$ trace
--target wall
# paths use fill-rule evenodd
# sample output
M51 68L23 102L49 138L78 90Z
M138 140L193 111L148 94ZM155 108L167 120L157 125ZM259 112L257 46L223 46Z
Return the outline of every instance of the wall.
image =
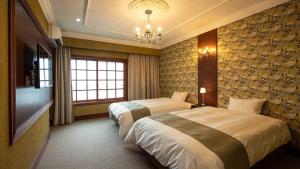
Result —
M158 55L160 54L160 50L159 49L155 49L140 47L125 45L111 43L95 41L91 40L80 39L74 38L65 37L64 36L63 41L64 46L74 47L75 48L90 49L97 50L114 52L131 53L141 54L150 55Z
M293 0L277 7L269 9L241 20L225 26L218 29L218 87L219 91L218 100L220 106L227 106L229 101L229 96L241 98L267 98L267 103L263 109L263 113L273 117L283 119L288 122L300 146L300 119L299 115L300 111L296 109L296 104L299 104L299 75L300 71L299 62L299 31L299 20L297 21L297 14L299 18L300 1Z
M71 47L71 51L72 55L76 56L87 56L111 58L124 59L128 59L128 53L134 53L158 56L160 51L161 50L145 48L130 46L114 44L94 41L88 40L69 38L64 37L64 45L67 46ZM73 116L81 116L97 114L102 113L107 113L108 109L109 103L104 104L81 105L74 105L73 108Z
M197 45L198 41L196 36L193 38L189 39L161 50L160 65L160 93L161 97L171 97L174 91L180 91L189 92L189 97L188 95L187 101L193 103L198 103L198 70L198 49Z
M64 37L63 40L64 46L68 46L71 47L71 51L72 55L87 56L113 58L124 59L128 59L128 53L133 53L159 56L160 52L160 50L158 49L154 49L139 47L124 45L122 45L96 41L80 39ZM73 116L81 116L97 114L102 113L106 113L109 105L108 103L106 104L81 105L79 105L73 106Z
M263 113L273 117L282 119L288 122L292 132L294 141L300 148L300 105L299 101L300 91L299 86L300 82L299 43L300 34L299 23L299 17L297 21L297 15L300 16L299 7L300 1L293 0L286 3L240 20L217 29L218 35L218 103L220 107L227 107L230 96L245 98L252 98L254 97L265 98L269 101L263 109ZM196 65L191 56L197 57L197 52L196 39L192 38L175 45L162 49L160 69L160 75L161 95L166 96L170 96L173 90L187 90L197 93L196 77L195 73L196 69Z
M25 169L30 168L33 161L40 147L47 137L49 132L49 111L45 112L43 116L12 146L9 145L9 120L8 97L8 14L7 16L8 8L8 0L0 0L0 32L2 32L0 39L0 76L2 80L0 82L0 100L1 104L0 109L0 169L18 169L20 168Z

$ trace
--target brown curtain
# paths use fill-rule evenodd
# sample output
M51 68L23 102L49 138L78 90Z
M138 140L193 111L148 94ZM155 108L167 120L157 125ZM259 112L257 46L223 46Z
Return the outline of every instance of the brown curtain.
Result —
M61 47L56 50L55 61L56 61L55 66L55 102L54 121L54 125L70 124L73 120L72 109L72 105L71 72L71 53L70 48L66 47Z
M155 98L159 97L159 57L157 56L149 56L133 54L129 54L128 63L128 99L130 100L145 99Z

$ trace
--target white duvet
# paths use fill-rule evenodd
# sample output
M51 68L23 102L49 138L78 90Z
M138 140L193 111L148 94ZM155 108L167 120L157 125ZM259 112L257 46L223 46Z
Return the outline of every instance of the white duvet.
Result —
M239 140L245 147L248 155L251 167L271 152L282 145L287 143L290 139L290 135L289 130L285 122L269 117L261 115L236 112L230 110L210 107L203 107L184 111L172 112L171 114L202 124L221 131ZM137 144L151 155L155 157L162 165L167 166L171 169L224 169L224 166L221 160L217 155L202 144L190 136L170 127L151 119L152 118L148 118L143 118L135 122L124 141L130 143Z
M191 108L191 104L186 102L175 101L175 100L168 98L156 98L158 99L137 100L131 101L142 105L148 108L151 114L151 115L155 115L167 113L174 111L190 109ZM119 125L119 136L121 137L125 137L128 132L133 124L133 118L132 118L130 110L120 104L116 103L112 103L109 107L109 111L110 117L114 116L117 120Z

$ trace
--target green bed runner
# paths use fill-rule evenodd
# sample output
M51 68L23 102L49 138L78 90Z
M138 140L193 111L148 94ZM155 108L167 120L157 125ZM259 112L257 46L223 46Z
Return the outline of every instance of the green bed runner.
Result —
M133 102L122 102L118 103L125 107L129 109L131 112L132 117L134 122L141 118L149 116L151 116L150 112L148 108L140 104Z
M249 160L248 155L245 148L242 143L238 140L227 134L220 131L198 123L193 121L188 120L175 115L169 114L165 114L157 116L152 116L151 118L156 121L173 128L183 133L192 137L201 143L216 154L222 161L225 169L249 169Z

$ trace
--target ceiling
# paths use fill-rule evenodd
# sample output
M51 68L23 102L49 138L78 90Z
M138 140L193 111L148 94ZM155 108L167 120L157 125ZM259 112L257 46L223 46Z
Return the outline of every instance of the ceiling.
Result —
M133 0L39 0L48 21L56 24L63 30L63 36L87 39L139 46L145 46L134 42L133 35L136 27L144 28L146 17L145 15L136 16L128 11L128 4ZM154 28L160 26L163 30L163 40L161 44L158 48L163 48L189 38L253 14L277 5L289 1L287 0L165 0L170 6L168 13L161 15L155 14L151 15L151 21ZM76 22L75 18L81 18L81 22Z

